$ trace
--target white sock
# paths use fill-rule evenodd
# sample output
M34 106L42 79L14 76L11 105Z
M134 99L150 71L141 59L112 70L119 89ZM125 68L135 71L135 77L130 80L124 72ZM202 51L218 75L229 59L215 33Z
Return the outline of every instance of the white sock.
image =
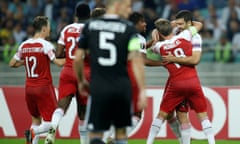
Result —
M36 135L35 130L36 129L40 126L38 125L31 125L31 129L33 130L34 136L32 140L32 144L38 144L39 139L39 135Z
M58 126L60 122L60 121L62 118L64 114L64 110L60 108L57 108L54 112L52 116L52 118L51 123L53 128L56 129Z
M178 139L181 139L181 137L180 124L176 117L172 117L169 121L168 119L168 122L170 126L170 127L175 135Z
M33 127L33 130L35 135L39 135L43 133L47 133L51 126L51 122L46 122L44 121L41 123L42 124L37 127Z
M103 134L102 141L105 143L107 143L109 138L113 137L111 138L115 137L113 136L114 134L114 128L111 126L109 130L104 132Z
M163 124L164 120L156 118L157 119L154 119L151 125L147 140L147 144L153 144L155 138L159 132L162 124Z
M32 141L32 144L38 144L39 138L40 136L39 135L35 135L35 136Z
M84 126L84 121L81 121L80 119L78 130L79 130L80 138L80 144L89 144L89 139L88 132L86 126L85 124Z
M132 119L132 126L128 127L127 128L127 135L129 136L131 132L135 129L140 120L139 117L135 116L133 116Z
M202 128L208 140L208 143L211 144L215 144L214 132L210 121L208 120L210 119L205 119L201 121Z
M182 139L182 137L178 137L180 138L177 138L179 142L179 144L183 144Z
M183 123L185 124L181 124L181 134L182 144L190 144L191 140L191 127L190 123Z

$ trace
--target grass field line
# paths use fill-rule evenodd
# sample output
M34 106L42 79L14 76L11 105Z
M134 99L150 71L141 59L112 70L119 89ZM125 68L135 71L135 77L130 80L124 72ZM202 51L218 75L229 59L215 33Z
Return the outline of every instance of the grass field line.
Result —
M0 139L0 144L21 144L25 143L25 139L11 138L2 138L4 139ZM77 139L56 139L55 144L80 144L80 141ZM177 140L171 140L161 139L157 139L154 144L179 144ZM240 140L218 140L217 139L216 144L240 144ZM142 140L142 139L140 140L130 140L129 139L128 144L146 144L146 140ZM207 144L209 143L205 140L194 140L190 143L193 144ZM44 143L44 139L42 137L39 142L39 144L43 144Z

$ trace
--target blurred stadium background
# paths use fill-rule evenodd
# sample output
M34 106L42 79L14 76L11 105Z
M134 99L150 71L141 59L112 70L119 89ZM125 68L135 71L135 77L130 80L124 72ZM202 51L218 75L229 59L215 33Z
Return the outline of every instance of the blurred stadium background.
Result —
M203 40L203 53L201 62L198 66L199 73L203 86L228 86L239 85L240 44L239 38L240 36L240 0L218 0L217 2L213 0L133 0L133 11L138 11L144 14L147 22L147 30L146 37L149 38L149 34L153 27L153 21L160 17L171 19L174 19L174 14L181 9L187 9L192 11L195 19L204 23L204 27L201 33ZM76 3L86 1L92 9L95 7L104 7L103 0L22 0L1 0L0 3L1 8L0 13L0 85L24 85L24 69L10 69L7 64L21 42L26 39L32 36L34 31L31 26L32 18L38 15L45 15L49 17L52 23L52 31L50 39L54 43L56 43L60 30L66 25L72 22L73 19L74 7ZM164 85L167 75L165 69L158 67L159 68L146 67L146 77L147 85ZM60 68L53 65L52 68L54 83L57 86Z

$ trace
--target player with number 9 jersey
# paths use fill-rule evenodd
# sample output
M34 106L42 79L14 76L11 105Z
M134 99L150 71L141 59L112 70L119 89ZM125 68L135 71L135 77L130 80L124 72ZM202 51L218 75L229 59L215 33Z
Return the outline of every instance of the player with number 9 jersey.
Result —
M172 112L177 105L181 103L184 99L188 99L191 104L191 108L193 108L197 113L200 112L206 111L206 100L202 91L200 83L195 66L193 65L183 65L176 63L169 63L165 65L165 66L169 73L168 85L164 94L164 98L161 104L161 108L160 109L168 113ZM176 57L182 57L191 56L192 54L192 43L191 43L193 32L192 34L191 30L188 29L183 31L178 35L171 38L171 39L156 43L152 48L154 52L158 53L162 56L171 54L172 55ZM187 90L185 93L183 90L183 88ZM190 86L188 88L186 84ZM198 103L200 102L201 104Z
M160 111L157 116L157 118L153 120L149 133L147 141L147 144L153 144L155 138L160 130L161 126L165 119L169 118L169 114L173 112L177 106L186 100L186 101L190 106L197 114L198 118L201 123L204 133L208 139L209 144L215 144L214 134L211 123L208 118L207 111L207 102L202 90L195 66L199 62L200 58L200 52L195 52L197 45L192 46L192 41L193 37L202 26L202 24L194 22L192 27L190 23L186 26L184 31L182 31L178 36L173 36L171 23L165 19L160 19L155 22L156 27L159 32L159 34L164 40L163 42L159 42L152 48L155 52L159 53L162 57L163 62L167 62L165 66L169 72L169 76L163 97L162 101L160 105ZM182 117L180 121L181 123L181 133L180 137L178 136L180 143L190 143L190 123L186 120L188 116L184 113L178 118ZM175 128L180 128L176 124ZM183 23L178 21L180 25ZM187 16L191 17L191 14ZM193 48L195 49L193 52Z
M192 35L190 31L188 30L184 30L183 32L169 40L165 40L164 42L160 42L156 43L153 49L155 52L160 53L161 56L167 55L171 54L177 57L182 57L191 56L192 54L192 45L190 42L191 38L192 40ZM197 72L195 68L196 67L191 65L187 66L185 66L175 63L171 63L173 64L169 64L165 65L165 66L169 72L171 80L175 80L177 81L186 79L190 78L195 77L197 76Z

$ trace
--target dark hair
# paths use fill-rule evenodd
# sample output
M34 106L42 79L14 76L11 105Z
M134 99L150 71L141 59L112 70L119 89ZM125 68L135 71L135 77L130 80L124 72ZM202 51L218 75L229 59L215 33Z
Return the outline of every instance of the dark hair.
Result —
M90 8L88 4L80 2L81 3L78 3L75 10L75 14L79 20L85 20L90 18Z
M176 19L178 19L183 18L185 22L192 21L193 19L192 13L190 11L186 10L183 10L179 11L176 15Z
M128 20L132 22L134 25L138 23L140 21L144 20L144 16L140 13L138 12L134 12L130 14L128 18Z
M105 14L106 12L105 8L96 8L92 10L91 15L92 18L96 18L101 16Z
M43 26L47 26L48 24L48 17L44 16L39 16L35 17L32 24L34 29L36 32L40 32L41 31Z
M173 29L171 24L169 20L165 19L161 19L163 18L159 19L154 22L155 26L161 35L162 33L163 36L167 36L172 33L172 29Z

